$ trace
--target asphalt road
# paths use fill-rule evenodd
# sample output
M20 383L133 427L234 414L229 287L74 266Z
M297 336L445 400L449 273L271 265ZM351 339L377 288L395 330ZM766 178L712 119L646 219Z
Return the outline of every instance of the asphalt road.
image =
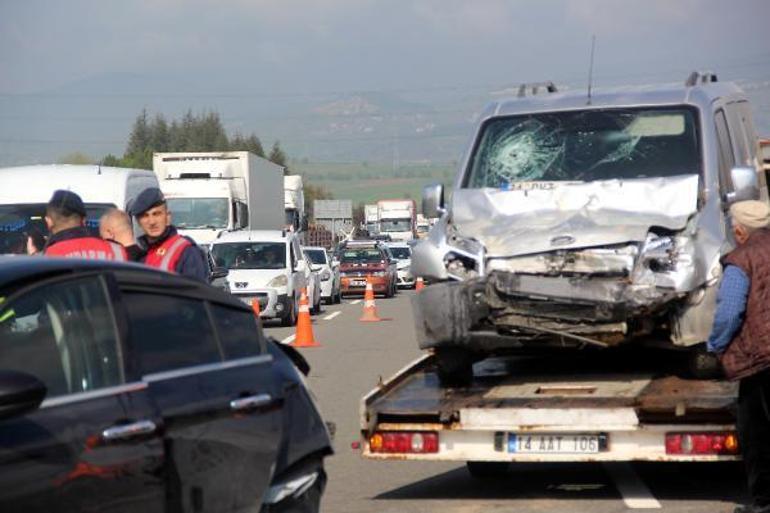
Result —
M414 292L407 291L392 299L376 299L380 316L392 319L379 323L359 323L362 303L345 300L342 305L325 306L323 312L314 318L314 334L322 347L301 350L312 366L309 381L326 419L336 424L335 455L327 460L328 484L323 503L325 513L416 512L466 513L487 512L576 512L609 513L646 509L685 513L732 512L736 503L744 499L744 477L739 464L671 464L653 463L607 466L599 464L560 465L549 464L516 466L508 477L491 480L474 480L461 463L383 462L363 460L350 443L359 440L358 416L360 398L375 386L380 376L386 378L420 355L414 336L409 296ZM275 327L265 322L266 334L283 341L292 335L294 329Z

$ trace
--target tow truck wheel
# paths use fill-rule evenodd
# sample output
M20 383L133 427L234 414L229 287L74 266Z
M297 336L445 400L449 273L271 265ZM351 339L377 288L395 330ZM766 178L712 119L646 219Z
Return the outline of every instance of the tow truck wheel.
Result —
M511 465L509 462L489 462L467 461L466 465L469 472L472 477L478 479L485 479L505 477L510 471Z
M471 383L473 376L473 356L469 351L459 348L451 347L436 349L436 355L437 371L440 382L443 386L464 386Z
M700 345L689 349L687 357L687 366L689 373L693 378L700 379L714 379L723 377L723 372L721 364L718 357L714 353L709 353L703 345Z

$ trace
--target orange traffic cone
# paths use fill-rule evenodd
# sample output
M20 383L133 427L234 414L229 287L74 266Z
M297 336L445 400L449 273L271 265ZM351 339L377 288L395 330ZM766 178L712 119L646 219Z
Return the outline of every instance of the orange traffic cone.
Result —
M253 298L251 302L252 309L256 317L259 318L261 313L259 301L257 298Z
M373 288L369 279L367 277L367 283L365 291L363 313L362 317L358 320L362 322L378 322L384 319L379 318L377 313Z
M424 288L425 286L424 281L422 277L417 277L416 279L415 290L418 292Z
M296 335L292 345L295 347L320 347L320 345L315 341L312 329L312 323L310 315L308 298L304 290L303 291L300 298L298 315L296 329Z

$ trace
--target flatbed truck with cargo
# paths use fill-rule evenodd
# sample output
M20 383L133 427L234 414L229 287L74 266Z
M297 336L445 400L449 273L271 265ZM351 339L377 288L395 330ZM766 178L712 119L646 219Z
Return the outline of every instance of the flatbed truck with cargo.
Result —
M668 352L637 352L622 350L589 355L570 352L491 358L475 364L473 381L465 387L447 387L440 384L434 355L426 354L381 383L361 400L362 457L374 460L437 461L467 462L471 474L480 477L498 474L513 462L628 462L635 461L690 462L737 460L739 453L735 424L737 384L723 380L698 380L675 374L679 367Z

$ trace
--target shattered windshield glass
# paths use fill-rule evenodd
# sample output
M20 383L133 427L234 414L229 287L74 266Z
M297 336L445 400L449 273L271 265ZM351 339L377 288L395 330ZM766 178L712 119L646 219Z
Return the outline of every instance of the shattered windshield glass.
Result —
M512 189L528 182L574 181L585 182L600 180L660 177L700 173L701 162L695 109L686 107L612 109L543 113L495 119L485 125L464 187L471 188L491 188Z

